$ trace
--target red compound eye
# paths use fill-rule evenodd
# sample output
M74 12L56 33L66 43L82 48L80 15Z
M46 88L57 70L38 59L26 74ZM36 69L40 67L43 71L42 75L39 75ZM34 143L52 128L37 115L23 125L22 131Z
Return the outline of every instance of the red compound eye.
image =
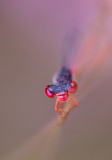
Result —
M69 92L72 94L76 92L78 88L78 86L76 82L75 81L71 81L69 89Z
M48 97L52 98L56 95L55 94L54 95L50 89L49 85L45 88L45 92Z

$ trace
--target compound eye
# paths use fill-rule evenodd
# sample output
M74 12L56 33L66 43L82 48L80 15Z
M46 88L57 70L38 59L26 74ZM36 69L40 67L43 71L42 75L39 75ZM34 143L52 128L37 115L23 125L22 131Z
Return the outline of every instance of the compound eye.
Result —
M52 98L56 95L54 94L53 93L50 89L50 85L49 85L45 88L45 92L48 97Z
M75 81L71 81L70 83L69 92L72 94L76 92L78 88L78 87L77 83Z

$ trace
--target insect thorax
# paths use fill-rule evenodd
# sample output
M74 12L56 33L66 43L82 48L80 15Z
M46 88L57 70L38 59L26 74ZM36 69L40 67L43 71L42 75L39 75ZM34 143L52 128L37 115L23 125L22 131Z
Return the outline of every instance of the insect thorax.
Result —
M62 81L71 81L72 79L72 75L70 69L66 68L67 67L62 67L62 68L56 78L56 80L57 82Z

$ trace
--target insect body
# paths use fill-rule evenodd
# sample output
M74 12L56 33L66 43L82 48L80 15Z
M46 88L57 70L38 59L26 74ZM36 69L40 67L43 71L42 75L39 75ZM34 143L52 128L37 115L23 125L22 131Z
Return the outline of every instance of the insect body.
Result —
M77 83L76 82L72 80L72 74L70 70L71 69L69 69L66 67L62 67L62 68L58 75L56 79L56 82L54 84L48 85L45 89L46 95L51 98L55 97L56 95L57 97L57 102L56 100L55 110L58 111L64 112L63 109L64 108L59 108L59 102L67 101L69 96L70 97L72 97L70 98L74 100L76 104L69 109L76 107L77 105L78 107L78 101L72 96L70 95L73 94L77 91L78 87Z

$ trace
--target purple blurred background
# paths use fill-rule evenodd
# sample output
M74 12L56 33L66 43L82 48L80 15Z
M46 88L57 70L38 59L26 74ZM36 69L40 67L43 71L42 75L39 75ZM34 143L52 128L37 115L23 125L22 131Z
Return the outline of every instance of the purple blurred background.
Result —
M81 32L85 32L92 22L100 15L102 3L104 3L108 6L107 17L107 25L105 30L109 33L110 37L112 37L111 25L112 23L112 1L82 0L53 0L55 1L47 0L38 1L34 0L1 0L0 3L0 87L0 152L0 156L2 157L7 155L30 138L34 134L39 132L39 130L55 117L56 113L54 110L55 99L50 99L45 95L44 90L45 86L51 82L51 79L55 72L58 71L61 65L62 55L61 53L64 36L67 30L72 27L77 27ZM55 158L59 160L75 159L79 160L83 159L90 160L98 159L99 160L112 159L112 76L111 72L112 67L110 63L104 73L104 78L100 79L101 83L88 95L82 100L79 107L72 111L67 121L63 127L62 135L59 142L57 153Z

